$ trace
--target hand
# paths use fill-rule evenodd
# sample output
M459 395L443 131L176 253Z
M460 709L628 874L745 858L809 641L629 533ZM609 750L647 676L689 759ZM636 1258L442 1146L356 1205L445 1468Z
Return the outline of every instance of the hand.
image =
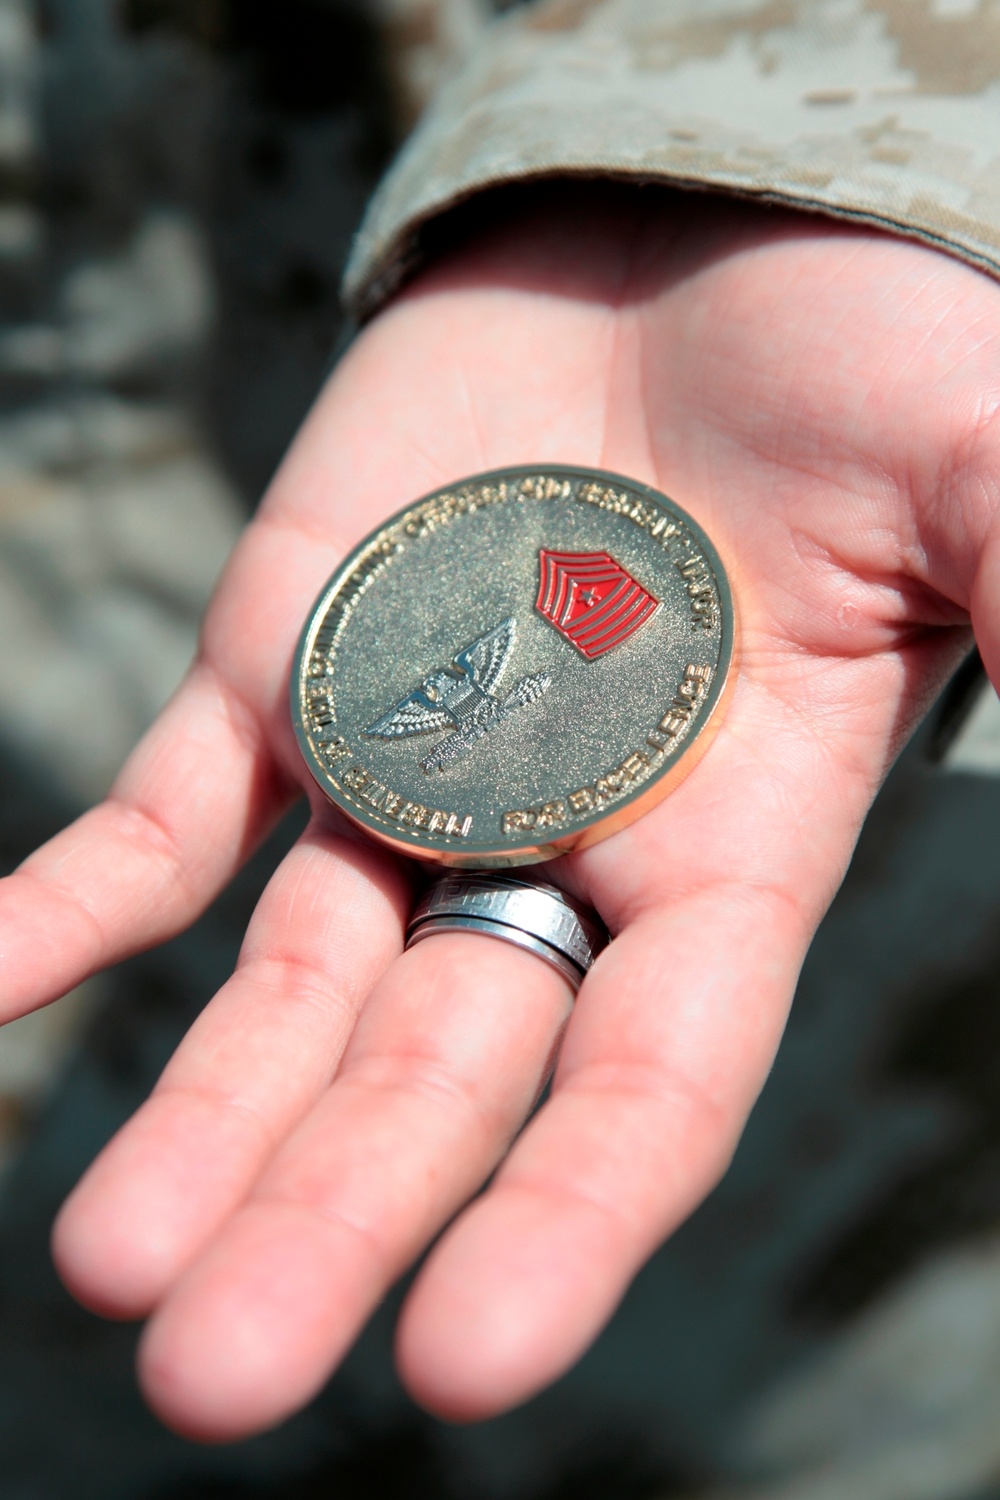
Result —
M329 383L224 575L190 676L128 763L108 800L41 850L0 888L6 1016L50 1000L94 970L179 931L205 907L299 788L311 791L290 732L285 691L294 640L310 602L347 548L403 503L471 471L550 460L615 469L663 488L704 525L730 563L742 621L742 667L729 714L706 759L661 807L605 843L561 863L562 877L599 909L616 936L571 1007L564 981L530 955L475 935L441 936L399 956L410 897L407 869L321 808L262 896L234 975L200 1016L147 1103L109 1146L67 1204L56 1231L57 1264L74 1294L109 1316L152 1315L140 1354L145 1391L165 1420L193 1437L234 1438L280 1420L316 1392L389 1285L456 1214L411 1289L399 1329L398 1364L415 1398L450 1418L481 1418L522 1400L564 1371L602 1327L636 1269L720 1178L771 1062L809 938L839 883L865 810L901 743L968 643L970 615L994 681L1000 668L998 497L999 288L937 252L866 231L694 195L546 185L438 263L369 326ZM559 1045L551 1099L517 1136Z

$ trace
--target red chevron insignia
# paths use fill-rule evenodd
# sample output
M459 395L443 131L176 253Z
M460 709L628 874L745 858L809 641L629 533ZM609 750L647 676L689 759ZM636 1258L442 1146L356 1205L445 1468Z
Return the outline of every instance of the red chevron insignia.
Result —
M540 577L536 609L587 658L593 660L629 639L658 609L659 601L641 585L614 559L605 552L583 553L557 552L541 549L539 553Z

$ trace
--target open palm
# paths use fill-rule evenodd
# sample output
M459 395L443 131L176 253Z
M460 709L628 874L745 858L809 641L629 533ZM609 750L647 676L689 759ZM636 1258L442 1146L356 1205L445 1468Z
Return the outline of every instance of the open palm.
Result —
M317 1390L390 1284L457 1213L412 1288L399 1328L399 1367L416 1397L447 1417L484 1417L524 1398L566 1369L603 1325L637 1267L719 1179L767 1071L810 937L839 882L863 816L899 745L969 641L970 615L989 666L1000 667L997 524L1000 291L984 277L927 249L858 230L691 196L568 187L528 196L438 264L369 326L329 383L223 577L191 675L129 762L110 797L0 884L5 1019L57 996L93 970L174 933L196 918L307 779L285 706L290 658L306 609L345 551L388 514L431 489L481 469L553 461L616 470L665 489L715 538L731 572L742 625L742 658L732 706L711 751L677 792L630 829L560 864L560 878L597 906L615 936L571 1007L566 983L531 955L478 935L443 935L399 956L411 897L409 869L321 808L262 896L234 975L196 1022L149 1101L109 1146L65 1207L55 1238L60 1271L81 1300L113 1317L153 1314L141 1352L145 1390L165 1419L194 1437L233 1438L280 1419ZM558 1047L552 1094L513 1145Z

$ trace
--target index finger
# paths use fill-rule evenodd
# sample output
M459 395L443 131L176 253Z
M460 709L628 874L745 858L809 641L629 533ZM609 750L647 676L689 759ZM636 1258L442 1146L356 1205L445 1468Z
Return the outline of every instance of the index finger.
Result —
M790 939L783 904L764 896L706 894L629 927L602 956L580 993L552 1097L518 1141L492 1187L450 1229L424 1268L403 1311L398 1342L400 1372L419 1401L450 1420L480 1420L518 1403L556 1379L583 1353L615 1308L629 1282L655 1247L687 1217L722 1175L778 1043L806 938ZM713 953L709 965L691 952L691 923L711 935Z
M826 742L775 719L766 763L736 733L719 742L719 753L657 810L587 856L586 876L612 925L625 924L584 982L566 1036L550 1099L520 1137L489 1190L458 1219L429 1258L403 1311L399 1340L400 1370L419 1401L450 1419L481 1419L522 1401L563 1373L594 1339L644 1260L692 1211L722 1176L776 1050L806 948L848 853L867 796L868 780L847 767L833 774ZM800 818L809 820L809 839L787 837ZM692 857L670 859L670 851L690 849ZM817 785L825 788L821 807L815 807Z

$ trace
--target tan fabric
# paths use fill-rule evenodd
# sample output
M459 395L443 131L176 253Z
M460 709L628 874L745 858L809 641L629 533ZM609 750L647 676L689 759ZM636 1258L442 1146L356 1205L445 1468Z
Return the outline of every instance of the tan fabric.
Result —
M544 0L490 27L461 73L444 87L382 184L363 223L345 279L345 296L355 313L367 314L395 287L419 254L419 228L444 209L489 186L546 175L602 175L708 186L858 219L919 237L1000 277L1000 0Z
M392 106L393 125L409 131L441 87L445 79L456 73L478 44L492 14L489 0L367 0L368 9L375 19L381 37Z

